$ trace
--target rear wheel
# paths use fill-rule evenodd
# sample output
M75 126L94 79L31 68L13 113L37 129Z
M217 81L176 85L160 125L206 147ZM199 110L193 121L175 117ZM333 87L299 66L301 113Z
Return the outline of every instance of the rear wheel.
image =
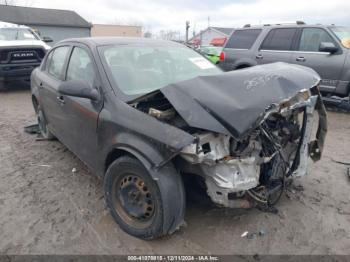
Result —
M47 125L47 122L44 113L39 105L36 110L37 118L38 123L41 134L45 139L49 140L53 140L55 137L50 131Z
M165 190L157 181L153 180L148 171L141 162L134 158L127 156L123 156L114 161L107 170L104 182L105 196L107 207L115 221L119 224L122 229L129 234L144 239L151 239L160 237L166 233L163 229L165 221L165 213L175 205L161 198L161 190ZM178 199L173 199L170 201L181 201Z

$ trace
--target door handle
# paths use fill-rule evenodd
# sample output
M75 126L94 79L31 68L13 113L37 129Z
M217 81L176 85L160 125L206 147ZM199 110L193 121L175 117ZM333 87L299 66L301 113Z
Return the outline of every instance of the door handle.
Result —
M65 100L64 100L63 96L57 96L57 99L61 104L65 104Z
M263 55L262 54L258 54L257 56L256 54L256 59L263 59Z
M304 57L300 57L296 58L296 61L301 62L305 62L306 60L306 58Z

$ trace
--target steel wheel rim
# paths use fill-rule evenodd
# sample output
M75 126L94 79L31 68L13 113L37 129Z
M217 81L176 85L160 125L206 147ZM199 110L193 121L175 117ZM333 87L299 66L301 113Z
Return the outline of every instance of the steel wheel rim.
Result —
M144 181L141 177L135 174L128 173L123 175L115 181L113 188L113 201L114 207L116 211L123 220L127 223L137 228L141 229L147 227L152 224L155 215L156 209L156 204L154 200L153 196L148 185Z

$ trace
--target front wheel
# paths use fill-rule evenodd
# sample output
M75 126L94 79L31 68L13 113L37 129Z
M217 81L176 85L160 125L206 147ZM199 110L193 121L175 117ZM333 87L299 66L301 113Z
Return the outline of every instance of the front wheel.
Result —
M181 201L181 198L168 200L163 198L161 192L170 188L162 188L162 184L152 178L148 171L141 162L134 158L127 156L123 156L114 161L107 170L104 182L105 196L107 207L115 221L119 224L122 229L129 234L142 239L152 239L160 237L165 234L164 229L166 226L169 210L176 206L170 201ZM176 210L176 214L182 212L182 210ZM177 220L174 217L173 221Z

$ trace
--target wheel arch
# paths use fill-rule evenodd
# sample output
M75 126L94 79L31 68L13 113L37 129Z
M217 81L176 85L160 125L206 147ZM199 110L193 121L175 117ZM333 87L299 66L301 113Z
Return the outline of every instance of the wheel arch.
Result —
M243 63L241 64L240 64L236 66L236 70L241 69L247 68L253 66L247 63Z
M144 157L140 153L133 149L123 146L114 146L107 155L104 165L104 173L105 173L110 165L117 159L123 156L129 156L138 159L148 170L148 168L151 164L149 160L148 160Z
M257 65L257 62L254 60L250 58L242 58L237 60L234 66L235 70L240 69L241 69L254 66Z
M117 141L117 143L112 143L104 157L104 174L107 170L109 165L120 156L127 155L134 157L140 161L148 170L152 169L157 166L165 160L168 156L172 154L169 148L157 142L147 139L135 134L127 133L120 133L111 139L113 141Z
M155 152L148 152L147 158L140 148L136 149L129 145L115 145L106 157L105 166L105 174L107 171L109 166L117 159L126 155L136 158L146 167L151 177L155 180L159 187L162 200L166 203L174 203L170 206L164 206L164 217L163 234L170 234L177 230L184 222L185 205L185 192L182 179L171 160L159 169L154 166L154 159L150 156L159 153L161 155L158 149L153 149Z

